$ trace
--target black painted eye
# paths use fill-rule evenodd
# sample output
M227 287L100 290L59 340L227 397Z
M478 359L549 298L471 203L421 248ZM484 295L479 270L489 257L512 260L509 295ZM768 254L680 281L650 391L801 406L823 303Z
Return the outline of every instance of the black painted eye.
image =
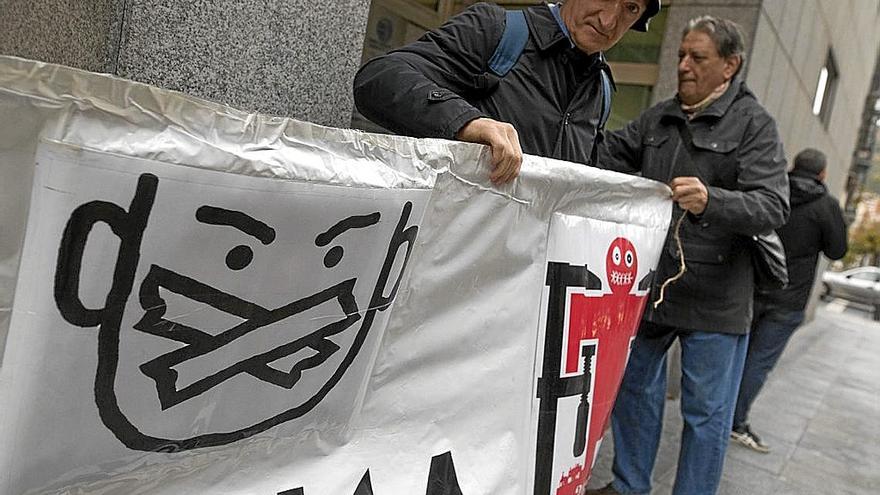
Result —
M634 260L634 256L633 252L628 250L625 255L625 263L627 267L632 267Z
M254 255L253 251L250 247L243 245L239 245L229 251L226 257L226 263L227 267L233 270L241 270L247 267L252 262Z
M344 249L340 246L335 246L330 249L324 258L324 263L325 267L330 268L336 266L344 255Z
M615 265L619 265L621 262L621 251L619 247L615 246L613 249L612 254L612 260Z

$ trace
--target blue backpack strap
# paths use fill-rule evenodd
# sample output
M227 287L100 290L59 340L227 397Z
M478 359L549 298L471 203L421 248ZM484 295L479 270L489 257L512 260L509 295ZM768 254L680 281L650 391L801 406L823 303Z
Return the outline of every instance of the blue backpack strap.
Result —
M495 51L489 61L489 70L498 76L503 77L513 68L521 54L528 40L529 34L524 12L520 10L508 10L506 13L506 24L501 38L497 46Z
M515 65L523 51L528 40L529 33L524 12L520 10L507 10L506 15L506 24L501 38L488 64L489 70L499 77L504 77ZM602 53L603 68L599 70L602 89L602 113L599 128L603 130L610 116L612 104L612 83L609 75L604 65L605 59Z
M610 78L605 70L600 70L602 86L602 99L603 107L601 119L599 125L599 129L604 129L611 113L612 101L612 90Z
M602 88L602 104L603 106L601 118L599 125L599 129L604 129L607 122L610 116L612 107L612 82L607 69L604 64L605 60L604 55L602 53L601 58L603 65L600 71L600 76Z

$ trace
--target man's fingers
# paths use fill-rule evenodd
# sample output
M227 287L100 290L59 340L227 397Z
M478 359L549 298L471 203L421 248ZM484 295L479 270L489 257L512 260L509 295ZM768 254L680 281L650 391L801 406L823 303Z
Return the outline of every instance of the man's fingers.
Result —
M499 184L503 184L511 181L517 177L521 168L522 154L519 142L518 135L513 127L508 124L502 124L496 129L500 132L492 145L493 157L493 170L490 176L490 180L494 183Z
M508 182L516 177L518 170L516 161L509 155L505 155L498 163L494 165L492 173L490 174L490 178L494 183L501 184Z
M705 187L700 180L694 177L677 177L671 181L669 185L673 194L673 199L692 194L701 194L706 191Z
M506 174L500 180L501 183L510 182L518 176L521 167L522 159L522 154L518 134L512 125L506 125L503 129L505 132L505 136L508 145L507 152Z
M694 186L683 186L685 187L680 187L673 190L673 199L677 201L690 196L695 196L701 194L701 188Z
M672 198L683 209L699 215L704 211L708 202L708 192L705 186L699 178L695 177L675 177L669 184L672 191Z
M502 184L510 181L517 177L521 168L522 152L517 132L512 125L487 118L478 118L469 122L462 127L456 135L459 140L484 144L490 146L492 155L490 179L497 184Z
M490 177L492 181L498 184L503 184L509 182L517 177L518 173L519 173L520 163L514 155L507 155L501 163L494 170Z
M491 164L492 170L490 174L490 179L494 182L499 182L506 172L508 158L507 143L498 141L490 145L492 153L492 160Z
M513 163L510 171L510 175L508 181L515 179L519 174L523 159L523 155L518 134L514 127L512 125L507 129L508 139L511 145L513 154L512 159Z

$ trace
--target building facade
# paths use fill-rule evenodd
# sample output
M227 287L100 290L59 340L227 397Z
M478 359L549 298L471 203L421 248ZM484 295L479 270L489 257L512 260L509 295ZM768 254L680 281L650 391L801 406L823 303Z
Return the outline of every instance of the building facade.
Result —
M880 193L880 144L880 90L880 55L878 57L870 89L866 99L862 116L860 129L846 186L846 193L845 214L849 223L856 219L856 210L861 199L862 192L867 188L872 189L874 193Z

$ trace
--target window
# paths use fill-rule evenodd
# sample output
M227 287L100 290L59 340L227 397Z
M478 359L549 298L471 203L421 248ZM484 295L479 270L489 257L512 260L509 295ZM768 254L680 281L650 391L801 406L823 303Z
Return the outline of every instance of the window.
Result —
M828 127L839 78L839 73L835 59L830 49L827 55L825 64L820 70L816 91L814 98L812 111L813 115L818 116L826 128Z
M609 130L615 130L623 127L632 120L636 119L642 111L650 106L652 86L648 85L634 84L623 84L617 83L617 91L613 98L613 105L612 112L606 125Z
M880 127L880 98L877 98L874 103L873 110L875 115L874 117L875 121L875 125L876 127ZM867 131L870 132L872 131Z

